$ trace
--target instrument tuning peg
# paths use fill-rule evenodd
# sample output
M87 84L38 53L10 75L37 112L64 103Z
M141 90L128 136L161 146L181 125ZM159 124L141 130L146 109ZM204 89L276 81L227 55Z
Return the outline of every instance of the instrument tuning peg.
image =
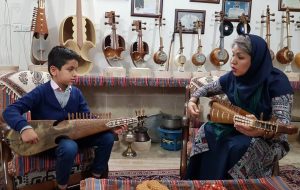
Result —
M159 25L160 24L155 24L155 26Z
M292 23L296 22L294 20L290 20L291 24Z
M165 26L167 24L162 24Z
M142 23L142 24L146 25L146 22Z
M105 15L105 18L107 18L109 17Z
M261 23L266 23L266 21L261 21Z
M273 14L270 14L270 16L275 16L275 13L271 13Z
M271 22L274 22L276 20L274 19L270 19Z
M144 27L140 29L146 30L146 27Z
M282 18L286 18L286 16L282 15Z
M159 19L155 18L155 22L156 21Z
M119 24L119 22L115 22L115 24Z
M282 23L286 23L286 21L282 21Z
M132 31L135 31L137 29L132 29Z
M133 26L135 26L135 24L130 24Z
M115 17L119 18L121 16L119 15L115 15Z
M264 18L268 16L262 15L261 14L261 18Z
M294 15L290 15L290 18L294 18Z
M165 18L161 19L165 21L166 19Z
M110 23L106 22L103 24L107 25Z

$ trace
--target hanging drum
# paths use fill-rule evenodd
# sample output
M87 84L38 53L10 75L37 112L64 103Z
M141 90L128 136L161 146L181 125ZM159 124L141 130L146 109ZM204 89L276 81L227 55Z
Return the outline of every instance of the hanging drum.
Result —
M249 34L251 29L251 28L248 22L248 17L246 15L242 14L239 18L240 18L240 21L238 25L237 24L237 29L236 29L238 34L240 35L245 34Z
M223 34L224 36L228 36L232 34L233 30L233 25L230 21L226 20L224 20L223 23L223 25L220 25L219 29L220 33L222 31L221 27L223 27Z

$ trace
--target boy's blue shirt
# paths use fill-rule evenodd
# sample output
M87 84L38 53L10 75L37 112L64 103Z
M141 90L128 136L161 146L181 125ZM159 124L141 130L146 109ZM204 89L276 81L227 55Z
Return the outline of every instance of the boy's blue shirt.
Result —
M8 106L3 113L3 117L4 119L10 127L17 131L19 131L24 127L28 125L27 121L22 115L28 111L31 111L31 120L64 120L68 118L68 113L90 113L89 108L81 92L77 87L73 86L71 91L69 100L64 108L61 107L58 101L50 84L50 80L48 82L37 87L19 99L14 103Z

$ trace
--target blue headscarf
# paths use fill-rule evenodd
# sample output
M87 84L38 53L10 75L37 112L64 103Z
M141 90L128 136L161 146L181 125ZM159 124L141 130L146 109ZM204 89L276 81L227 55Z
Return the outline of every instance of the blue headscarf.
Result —
M288 79L284 73L278 69L273 67L270 52L266 43L265 40L258 36L249 34L250 39L251 43L251 65L247 72L242 76L237 77L233 75L232 71L220 77L220 83L222 87L223 92L227 95L230 101L234 104L243 108L257 116L258 118L262 112L264 115L264 119L270 119L272 109L271 106L271 99L279 96L289 94L293 94L293 90ZM251 100L253 97L261 89L261 93L255 110L247 109L247 108L251 107ZM244 104L239 106L236 98L237 94L235 93L238 92L240 101Z

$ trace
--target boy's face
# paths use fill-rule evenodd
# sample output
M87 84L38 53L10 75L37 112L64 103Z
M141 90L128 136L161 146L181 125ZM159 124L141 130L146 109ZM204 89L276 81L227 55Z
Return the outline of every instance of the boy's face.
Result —
M55 82L62 88L64 89L65 88L69 85L73 84L75 81L77 75L78 61L74 59L70 60L68 60L65 65L63 65L60 71L57 67L53 66L50 67L50 71L53 77L52 77Z

